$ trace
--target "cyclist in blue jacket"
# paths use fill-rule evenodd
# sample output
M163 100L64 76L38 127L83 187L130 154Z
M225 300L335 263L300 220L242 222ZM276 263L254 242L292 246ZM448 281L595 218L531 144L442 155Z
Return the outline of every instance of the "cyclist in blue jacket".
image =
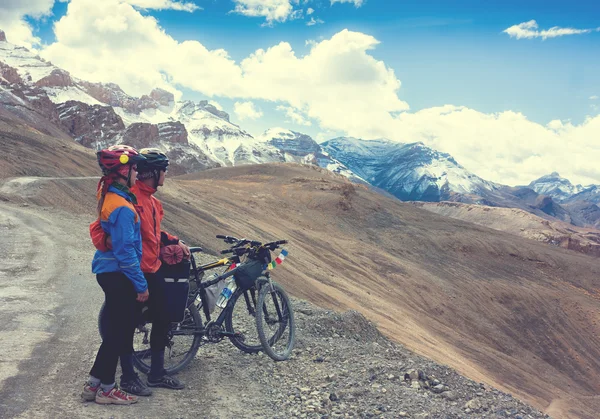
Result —
M138 308L135 301L144 302L149 296L147 283L140 266L142 251L139 217L134 207L137 202L135 195L129 190L136 178L136 164L144 159L134 148L120 144L97 152L98 161L103 173L98 190L98 216L103 230L110 234L113 249L97 250L92 263L92 270L105 294L104 338L82 394L82 399L102 404L111 404L126 405L137 402L137 397L120 390L115 383L115 375L119 356L129 354L133 349L133 337Z

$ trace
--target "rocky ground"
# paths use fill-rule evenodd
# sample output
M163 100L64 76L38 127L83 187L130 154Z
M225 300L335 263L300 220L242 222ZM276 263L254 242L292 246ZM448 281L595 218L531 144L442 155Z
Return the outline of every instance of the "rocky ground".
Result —
M218 345L208 345L201 348L197 358L210 360L211 376L234 376L247 382L248 389L236 394L230 393L223 396L223 402L241 407L236 413L249 416L283 418L295 417L318 418L351 417L368 418L372 417L391 418L405 417L422 418L503 417L526 418L543 418L547 416L507 394L461 376L451 369L416 355L383 337L372 323L355 311L349 311L341 314L321 309L304 301L293 300L297 323L297 345L290 361L276 363L264 354L244 355L226 341Z

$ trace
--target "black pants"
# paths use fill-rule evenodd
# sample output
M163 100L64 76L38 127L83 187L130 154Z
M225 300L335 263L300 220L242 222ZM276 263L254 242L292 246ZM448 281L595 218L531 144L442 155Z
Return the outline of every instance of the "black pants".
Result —
M97 274L97 280L105 294L105 308L103 322L104 339L97 354L95 362L89 374L100 379L103 384L111 384L115 382L115 374L118 360L120 355L131 354L133 350L133 334L139 314L139 307L136 302L137 294L131 281L121 272Z
M165 284L164 279L160 272L154 273L145 273L150 295L148 300L149 318L152 323L152 330L150 340L150 346L152 351L163 351L168 342L167 336L170 326L170 322L165 291Z

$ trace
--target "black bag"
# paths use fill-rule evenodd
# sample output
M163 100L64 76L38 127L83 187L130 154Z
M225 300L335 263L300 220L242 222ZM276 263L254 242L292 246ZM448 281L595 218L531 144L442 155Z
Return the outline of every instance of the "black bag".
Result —
M264 264L258 260L253 260L249 259L244 264L239 265L234 275L236 282L237 286L243 290L246 290L252 287L257 279L260 277L264 269L263 268Z
M187 278L183 279L165 278L164 290L169 318L170 322L179 322L183 321L189 293L189 279Z
M161 275L165 278L182 279L188 279L190 275L191 271L191 264L190 260L183 259L180 263L170 265L164 262L161 265L160 271Z
M183 259L180 263L172 265L162 263L161 267L158 273L164 278L164 288L165 296L170 322L180 322L183 320L188 299L189 291L189 281L191 266L190 260Z

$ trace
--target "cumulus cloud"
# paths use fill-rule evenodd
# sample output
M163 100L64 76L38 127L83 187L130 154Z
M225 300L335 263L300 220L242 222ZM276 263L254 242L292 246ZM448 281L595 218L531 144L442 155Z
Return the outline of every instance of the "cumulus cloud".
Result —
M350 3L354 4L357 8L362 6L365 2L365 0L331 0L331 5L333 5L336 3Z
M314 9L313 9L309 7L306 12L307 17L308 16L313 14L314 13Z
M277 110L285 113L288 120L285 122L291 122L299 125L310 126L312 125L311 121L307 120L301 111L295 109L295 108L288 106L283 106L281 105L276 108Z
M235 102L234 107L234 111L236 115L240 120L251 119L257 119L263 116L263 112L255 106L255 104L251 100L246 102Z
M264 17L267 25L271 25L275 22L284 22L289 19L299 18L302 11L300 10L295 10L293 4L298 4L298 0L233 0L236 4L235 8L233 12L251 17Z
M380 44L373 36L344 29L327 39L309 43L310 51L300 57L288 42L281 42L266 49L258 49L240 62L234 61L224 49L210 50L197 41L178 42L168 35L151 16L145 16L129 4L114 0L70 0L67 14L55 24L56 42L41 52L43 57L86 80L118 83L127 93L139 96L158 86L172 91L177 86L197 91L210 98L219 97L235 99L238 113L247 117L263 113L252 104L254 100L270 101L293 122L294 113L318 126L321 133L334 132L368 139L385 137L401 142L422 141L430 146L450 153L468 169L490 180L511 184L529 183L532 179L555 170L579 183L600 182L600 142L593 143L600 135L600 116L592 117L577 126L557 120L546 126L529 121L524 115L510 111L486 115L473 109L449 105L409 113L407 104L398 97L401 84L391 68L370 54Z
M600 181L600 169L596 163L600 157L600 143L591 140L600 136L600 115L586 119L584 123L577 125L561 121L553 121L545 126L528 120L523 114L509 111L492 114L485 114L468 108L447 105L440 107L431 108L412 113L402 113L395 118L389 128L388 136L403 142L423 141L428 146L451 154L464 166L483 178L510 185L525 184L538 177L556 170L575 182L588 183Z
M592 100L596 100L600 98L596 95L592 95L594 96L590 96L589 99Z
M511 26L503 31L511 37L518 39L524 39L541 38L544 40L557 37L569 35L573 35L590 33L594 31L600 31L600 28L592 29L585 29L563 28L555 26L547 30L539 30L538 23L534 20L530 20L530 21Z
M324 22L324 21L318 18L316 19L313 17L311 17L310 21L309 21L305 24L308 26L313 26L319 24L323 24Z
M29 23L24 19L27 17L37 19L50 15L55 0L2 0L0 3L0 29L4 30L9 41L14 44L21 45L31 48L40 43L40 39L33 34L33 29Z

